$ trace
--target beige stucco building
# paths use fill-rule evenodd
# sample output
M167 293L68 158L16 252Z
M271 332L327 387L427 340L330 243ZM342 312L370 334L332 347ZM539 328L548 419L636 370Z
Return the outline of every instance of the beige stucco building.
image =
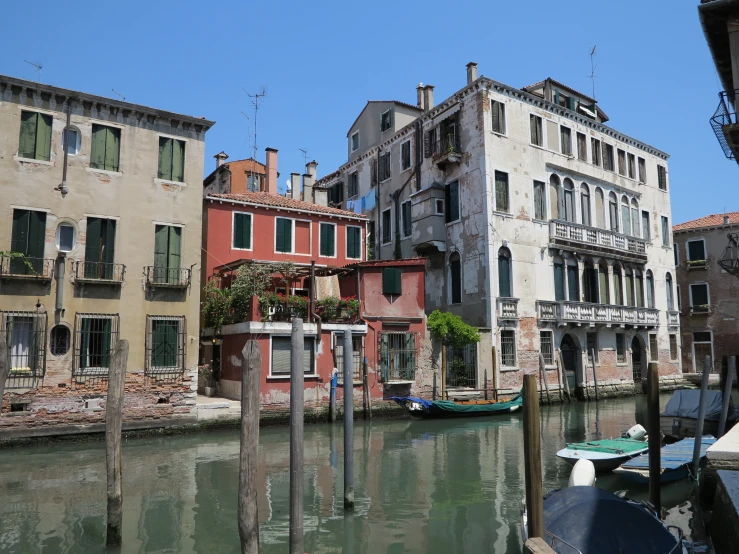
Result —
M200 258L204 140L211 121L0 75L0 320L8 342L10 371L2 408L16 417L2 417L0 436L23 433L50 418L57 424L86 424L101 421L111 352L117 339L127 339L130 345L125 408L126 419L175 418L193 416L198 349L199 271L193 270Z

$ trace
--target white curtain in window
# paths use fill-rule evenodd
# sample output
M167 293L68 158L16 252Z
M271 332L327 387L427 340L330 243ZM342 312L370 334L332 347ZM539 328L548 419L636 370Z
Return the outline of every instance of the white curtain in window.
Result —
M33 328L33 321L26 319L16 319L12 320L10 363L11 363L11 369L30 368L31 347Z

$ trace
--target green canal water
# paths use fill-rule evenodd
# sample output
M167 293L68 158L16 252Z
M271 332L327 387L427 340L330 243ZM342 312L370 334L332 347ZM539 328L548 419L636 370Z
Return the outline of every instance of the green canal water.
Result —
M412 421L406 420L356 422L355 435L356 508L352 519L343 517L343 439L341 425L313 425L305 427L305 551L311 554L331 552L380 553L520 553L519 511L524 494L522 416L515 415L473 420ZM237 524L238 431L148 439L132 439L123 443L124 527L122 553L230 553L239 551ZM86 443L0 450L0 552L7 554L52 553L93 553L105 551L105 460L103 443ZM566 486L570 468L554 455L565 443L619 435L621 431L645 419L644 396L627 399L542 407L542 455L545 490ZM258 472L260 536L263 553L286 553L289 522L289 436L287 428L261 429ZM671 509L670 520L689 532L690 511L685 504L690 486L687 482L663 488L664 504ZM646 498L646 490L612 475L598 477L597 486L613 490L629 489L630 497Z

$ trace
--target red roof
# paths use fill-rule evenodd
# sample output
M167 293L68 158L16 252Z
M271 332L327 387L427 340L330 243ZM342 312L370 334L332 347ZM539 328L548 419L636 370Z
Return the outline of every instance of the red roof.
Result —
M714 214L686 222L673 226L673 232L695 229L710 227L714 227L724 225L724 217L728 216L730 224L739 224L739 212L729 212L721 214Z
M247 192L243 193L219 193L207 195L206 199L210 199L227 200L271 207L304 211L322 214L363 219L369 219L365 215L335 208L303 201L279 195L263 192Z

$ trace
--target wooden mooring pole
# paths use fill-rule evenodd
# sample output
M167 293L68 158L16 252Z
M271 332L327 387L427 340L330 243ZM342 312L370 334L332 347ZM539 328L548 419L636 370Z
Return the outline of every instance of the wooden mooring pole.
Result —
M661 440L659 406L659 367L657 362L648 363L647 388L647 415L649 470L649 499L659 515L661 509L661 463L660 456Z
M344 330L343 363L343 383L344 405L344 506L345 510L352 510L354 505L353 436L354 427L353 414L353 374L352 367L353 363L352 344L352 333L350 329Z
M536 378L534 374L524 375L523 391L524 456L525 472L526 500L528 519L528 538L544 537L543 494L541 453L540 420Z
M106 402L105 438L106 446L107 496L107 519L106 546L117 546L122 544L122 464L121 441L124 390L129 344L127 340L119 340L116 344L111 358L108 379L108 392Z
M363 400L363 419L366 420L369 418L371 418L369 414L370 408L370 393L368 383L368 365L367 358L364 356L362 366L362 378Z
M242 382L241 387L241 418L238 501L238 528L240 537L242 554L259 554L259 533L257 499L257 475L259 432L260 388L262 358L258 341L248 340L241 353Z
M2 416L2 402L7 378L9 374L9 370L7 345L5 332L0 331L0 416Z
M706 403L705 399L708 386L709 378L712 366L710 356L706 355L704 361L703 372L701 382L701 390L700 394L698 416L696 422L693 456L693 477L697 480L700 467L700 454L705 416L706 408Z
M729 406L730 406L733 382L736 377L736 356L731 356L728 361L728 370L726 374L724 389L722 409L718 431L718 438L722 437L725 432L728 415Z
M591 348L590 352L590 356L592 365L593 373L593 378L595 390L595 397L596 401L599 401L599 390L596 369L595 350Z
M303 543L303 531L304 439L304 339L303 319L295 318L292 324L291 349L290 392L290 499L289 524L289 554L304 554ZM351 353L351 344L349 349Z
M566 369L564 365L563 358L560 350L558 348L557 354L559 370L561 374L564 385L565 395L566 393L568 403L571 402L571 394L569 386L569 382Z
M434 370L433 377L432 396L432 400L436 401L437 397L437 374Z
M484 372L484 399L488 401L488 378L487 369L485 369Z

